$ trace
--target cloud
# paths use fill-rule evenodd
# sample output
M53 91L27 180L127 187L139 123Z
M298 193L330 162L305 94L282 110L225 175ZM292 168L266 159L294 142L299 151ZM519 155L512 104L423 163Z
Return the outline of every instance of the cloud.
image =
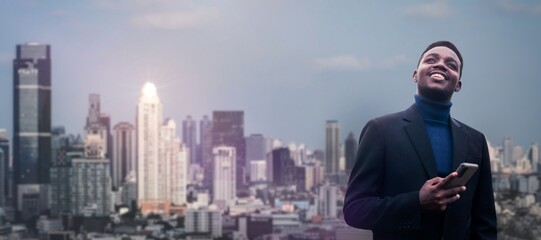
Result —
M376 61L365 57L360 59L352 55L340 55L327 58L320 58L315 60L314 63L317 67L324 70L339 71L363 71L383 69L390 69L407 62L407 58L403 55L398 55Z
M429 3L415 5L406 7L404 11L406 15L414 17L430 18L434 19L435 18L445 18L453 16L453 11L447 3L447 1L438 1Z
M541 15L541 3L534 3L530 4L515 2L517 1L507 0L501 0L498 2L498 6L505 11L513 13L527 14L534 15Z
M215 20L219 12L216 8L207 7L196 1L160 0L155 0L151 1L145 0L94 0L93 3L96 8L105 11L113 11L122 13L126 15L129 22L137 27L163 29L169 30L186 29L201 26L210 23Z
M170 29L168 30L180 29L184 29L191 28L206 24L213 20L218 15L218 11L214 9L202 8L197 10L189 11L159 12L147 13L140 15L134 16L131 21L135 26L147 28Z

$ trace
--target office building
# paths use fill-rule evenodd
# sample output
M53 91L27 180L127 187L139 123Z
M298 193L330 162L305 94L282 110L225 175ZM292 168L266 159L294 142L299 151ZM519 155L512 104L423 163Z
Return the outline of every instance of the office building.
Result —
M13 101L14 106L13 119L13 170L16 207L18 211L23 211L23 220L39 215L41 211L48 208L47 195L47 186L50 181L49 174L52 156L51 151L51 54L49 45L34 43L17 45L13 71L14 82Z
M197 151L196 153L197 148L196 135L196 122L189 114L184 121L182 123L182 140L184 144L185 144L189 151L189 164L194 164L198 163L196 157Z
M272 169L273 181L274 185L279 186L287 186L295 184L295 171L296 171L294 162L291 158L289 148L277 148L272 151Z
M326 126L326 139L325 162L325 171L327 175L334 175L338 174L339 168L340 149L339 133L340 129L338 121L332 120L328 120Z
M247 190L246 172L245 151L244 126L244 111L213 111L212 138L212 143L213 147L226 146L234 147L236 155L236 164L235 162L237 181L236 179L237 192Z
M266 154L271 151L270 147L270 143L269 139L265 137L261 134L251 134L250 136L246 137L245 141L246 145L246 164L247 164L246 168L248 171L248 177L250 177L251 181L254 181L254 176L251 175L251 170L250 166L253 161L260 161L266 159Z
M345 153L346 167L346 171L348 174L351 173L352 169L355 162L355 158L358 144L353 132L350 132L346 140L344 145L345 147Z
M135 156L135 129L133 125L127 122L119 122L114 126L113 151L114 151L112 165L113 165L112 184L114 189L115 189L122 185L126 179L126 178L131 171L135 174L136 169Z
M183 144L181 147L181 142L176 133L176 125L175 121L171 119L167 119L161 129L160 154L160 161L165 164L164 171L159 176L158 181L162 183L159 187L166 188L162 197L176 205L180 205L186 202L187 167L188 153L188 149Z
M205 114L200 122L200 144L198 157L200 157L199 162L201 163L204 170L203 182L203 186L210 191L212 191L213 170L212 143L212 121Z
M3 195L6 198L11 196L11 194L9 190L10 188L9 184L10 180L9 175L10 177L10 146L8 134L6 129L0 129L0 149L2 149L4 157L2 164L3 171L0 173L3 177L3 184L0 188L2 188L4 192Z

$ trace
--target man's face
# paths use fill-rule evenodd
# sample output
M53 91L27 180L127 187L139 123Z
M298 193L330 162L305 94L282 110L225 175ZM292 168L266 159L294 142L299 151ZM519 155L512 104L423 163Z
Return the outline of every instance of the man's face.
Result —
M444 102L449 102L454 91L459 91L461 87L460 76L460 69L461 63L455 52L448 48L443 46L439 46L431 49L423 55L417 69L413 75L413 79L418 85L418 94L433 101Z

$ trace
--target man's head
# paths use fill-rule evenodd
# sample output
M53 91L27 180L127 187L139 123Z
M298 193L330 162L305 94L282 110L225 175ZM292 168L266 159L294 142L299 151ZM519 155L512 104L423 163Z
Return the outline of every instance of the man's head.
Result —
M419 60L417 68L413 74L413 79L418 85L418 94L433 101L444 102L450 102L453 92L458 92L461 88L461 84L460 80L463 66L463 60L461 55L455 45L447 41L438 41L429 45L422 54Z

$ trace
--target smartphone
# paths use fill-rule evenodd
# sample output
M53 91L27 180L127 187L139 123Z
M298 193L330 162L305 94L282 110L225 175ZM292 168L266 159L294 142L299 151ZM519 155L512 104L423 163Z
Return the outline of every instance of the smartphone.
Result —
M468 163L461 163L457 169L456 171L458 174L458 176L450 181L448 184L448 188L450 188L460 186L465 186L469 179L471 178L478 168L478 164Z

